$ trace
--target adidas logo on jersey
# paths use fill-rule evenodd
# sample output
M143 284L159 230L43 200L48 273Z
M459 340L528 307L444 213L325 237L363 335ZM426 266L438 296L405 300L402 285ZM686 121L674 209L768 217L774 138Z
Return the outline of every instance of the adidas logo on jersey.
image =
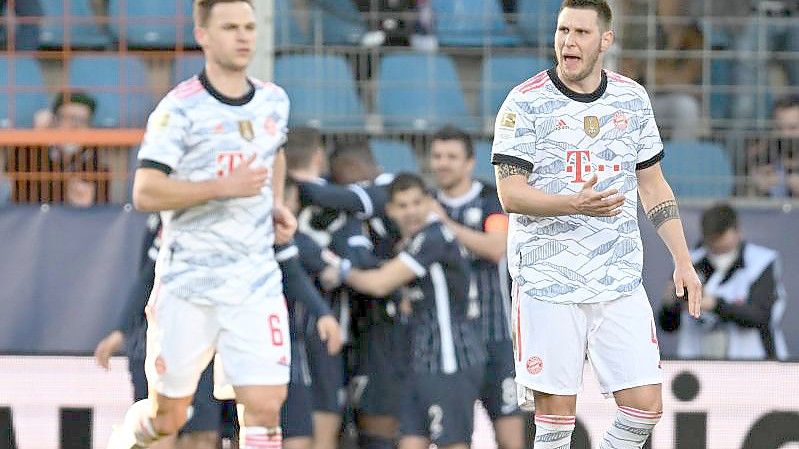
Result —
M568 127L564 119L560 118L562 119L558 119L555 129L558 130L568 129Z

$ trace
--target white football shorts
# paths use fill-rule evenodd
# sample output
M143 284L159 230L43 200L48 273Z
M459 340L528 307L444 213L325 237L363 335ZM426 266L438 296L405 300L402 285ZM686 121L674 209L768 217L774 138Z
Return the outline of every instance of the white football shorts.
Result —
M145 368L150 388L167 397L186 397L194 394L200 375L217 352L223 363L226 380L235 386L254 385L283 385L288 383L290 371L290 341L288 315L285 300L282 295L266 297L261 292L246 299L240 304L201 305L169 295L156 284L147 306L148 326Z
M561 395L576 395L582 388L582 378L586 357L590 363L604 395L609 398L613 392L633 387L663 383L659 349L652 310L643 286L631 294L609 302L581 304L558 304L532 298L514 285L513 304L513 335L516 381L519 388L519 405L531 411L534 406L532 391Z

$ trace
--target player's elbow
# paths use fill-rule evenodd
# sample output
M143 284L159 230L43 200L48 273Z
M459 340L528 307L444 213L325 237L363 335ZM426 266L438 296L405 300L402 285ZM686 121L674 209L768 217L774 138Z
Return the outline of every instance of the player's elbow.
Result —
M141 212L155 212L159 211L156 201L153 195L147 190L146 186L142 186L142 183L134 183L132 195L133 203L135 209Z

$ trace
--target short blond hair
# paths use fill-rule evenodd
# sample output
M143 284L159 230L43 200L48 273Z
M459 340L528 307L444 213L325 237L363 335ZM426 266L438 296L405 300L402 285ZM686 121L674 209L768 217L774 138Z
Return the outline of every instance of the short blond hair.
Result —
M195 0L194 4L193 13L194 22L196 26L204 27L207 23L212 9L214 5L224 3L244 2L254 8L254 6L251 0Z

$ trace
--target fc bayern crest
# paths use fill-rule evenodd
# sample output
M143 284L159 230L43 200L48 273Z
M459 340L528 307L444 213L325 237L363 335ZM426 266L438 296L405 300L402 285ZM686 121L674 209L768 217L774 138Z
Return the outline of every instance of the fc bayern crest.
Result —
M593 138L599 134L600 128L598 117L594 116L585 116L584 119L584 130L587 135Z
M252 141L254 138L254 132L251 120L242 120L238 122L239 130L241 137L248 141Z
M473 207L467 209L464 214L464 221L467 226L473 227L477 227L480 223L482 219L483 213L482 209L477 207Z

